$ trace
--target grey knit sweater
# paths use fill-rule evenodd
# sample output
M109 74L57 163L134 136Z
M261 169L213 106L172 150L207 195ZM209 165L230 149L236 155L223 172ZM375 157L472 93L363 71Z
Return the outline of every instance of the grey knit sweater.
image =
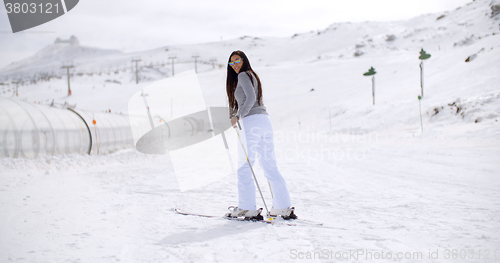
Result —
M265 107L262 98L261 101L261 106L256 99L258 91L257 87L258 83L256 77L251 73L255 87L253 86L249 76L246 72L240 72L238 75L238 83L234 93L238 106L238 112L231 111L230 114L234 114L240 118L256 114L268 114Z

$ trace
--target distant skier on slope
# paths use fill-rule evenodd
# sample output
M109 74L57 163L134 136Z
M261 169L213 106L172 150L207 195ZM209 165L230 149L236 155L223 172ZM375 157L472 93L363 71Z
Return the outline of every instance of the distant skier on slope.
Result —
M255 160L255 154L258 154L259 162L270 185L273 196L273 207L269 212L269 216L280 216L286 219L296 219L285 181L277 167L274 151L273 132L271 121L262 100L262 87L259 77L253 70L247 57L244 52L238 50L232 52L229 58L227 70L226 92L228 96L230 112L230 121L234 129L239 119L241 123L243 142L249 161L253 167ZM238 206L226 215L230 217L261 218L261 209L256 209L255 184L251 168L241 148L239 152L238 175L238 195L239 199Z

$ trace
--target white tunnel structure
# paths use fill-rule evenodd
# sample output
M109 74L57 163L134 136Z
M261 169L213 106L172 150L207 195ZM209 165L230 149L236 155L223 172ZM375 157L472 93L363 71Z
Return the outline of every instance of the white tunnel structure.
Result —
M15 99L0 97L0 157L23 158L33 158L74 153L85 154L103 154L134 146L130 127L129 116L125 115L106 113L98 113L68 108L60 108L26 102Z

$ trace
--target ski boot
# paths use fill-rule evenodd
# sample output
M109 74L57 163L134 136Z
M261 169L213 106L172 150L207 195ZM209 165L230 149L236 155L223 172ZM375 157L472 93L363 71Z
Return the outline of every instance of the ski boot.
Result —
M272 208L270 212L269 211L269 216L273 217L277 217L279 216L285 220L297 219L298 217L295 215L294 210L296 208L292 207L287 207L289 208L279 209Z
M245 220L249 220L256 221L263 220L263 215L262 217L261 213L263 209L261 208L260 208L256 210L245 210L234 206L230 206L227 210L231 211L224 216L234 218L239 218L244 217Z

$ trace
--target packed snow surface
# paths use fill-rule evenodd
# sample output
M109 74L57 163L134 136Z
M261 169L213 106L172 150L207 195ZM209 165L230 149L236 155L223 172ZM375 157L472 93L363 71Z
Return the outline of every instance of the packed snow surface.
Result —
M233 173L202 188L180 192L168 155L147 155L130 148L105 155L68 155L34 159L0 158L0 262L392 262L500 262L500 88L500 15L495 14L499 1L477 0L458 9L442 14L429 14L406 21L333 24L323 31L304 33L286 38L258 38L250 37L220 42L170 47L131 54L59 43L44 49L34 56L9 66L0 72L0 95L11 98L14 79L57 70L63 60L71 59L81 68L103 74L74 74L72 81L72 96L66 96L66 78L32 82L19 87L19 99L42 104L67 102L83 109L127 113L127 102L132 94L159 79L172 76L167 52L176 52L178 58L190 58L193 52L216 58L223 65L231 51L238 49L245 51L262 81L264 101L273 122L278 167L285 178L299 218L322 222L324 226L304 225L292 226L242 222L177 215L173 209L212 215L225 215L227 206L237 204L237 178ZM198 79L207 105L226 106L225 83L226 68L208 63L200 65ZM165 60L165 66L142 67L139 85L135 83L135 71L130 70L130 56L142 56L144 65ZM422 48L433 56L424 62L424 97L420 100L419 52ZM259 165L254 166L267 203L271 204L271 194ZM375 69L375 102L373 106L371 77L362 76L372 65ZM186 63L174 66L176 72L193 69L194 65ZM203 177L205 163L193 163ZM126 70L118 68L128 62Z

